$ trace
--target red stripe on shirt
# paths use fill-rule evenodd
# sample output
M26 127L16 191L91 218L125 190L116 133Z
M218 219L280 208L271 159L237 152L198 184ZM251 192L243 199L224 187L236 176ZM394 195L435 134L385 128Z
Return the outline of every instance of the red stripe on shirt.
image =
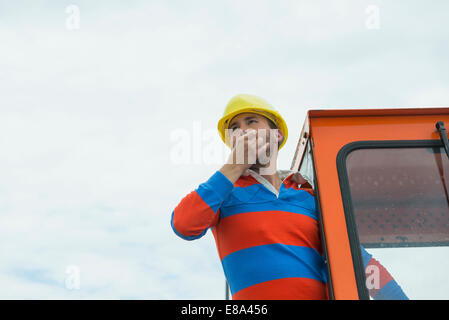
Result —
M245 288L235 293L232 298L234 300L327 300L328 298L326 284L313 279L303 278L283 278L264 282Z
M237 214L221 219L213 231L214 235L216 239L218 252L221 260L229 254L239 250L255 246L278 243L289 245L303 246L316 249L320 254L322 253L317 221L310 217L301 214L282 211L265 211L261 212L250 212Z
M365 270L366 272L366 280L367 278L366 284L369 290L370 297L373 297L389 282L394 279L393 278L383 265L381 265L375 258L371 258Z

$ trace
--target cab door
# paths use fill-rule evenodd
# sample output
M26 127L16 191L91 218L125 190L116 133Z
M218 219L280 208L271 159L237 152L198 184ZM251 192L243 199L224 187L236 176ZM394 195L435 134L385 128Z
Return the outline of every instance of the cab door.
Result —
M402 296L392 294L392 278L408 299L449 299L447 288L449 281L445 274L449 266L449 158L444 147L442 136L435 126L438 121L449 124L449 108L428 108L423 109L333 110L321 110L309 111L292 165L292 169L313 177L317 204L321 216L322 238L328 264L330 297L334 299L397 299ZM368 265L369 258L375 258L378 264Z

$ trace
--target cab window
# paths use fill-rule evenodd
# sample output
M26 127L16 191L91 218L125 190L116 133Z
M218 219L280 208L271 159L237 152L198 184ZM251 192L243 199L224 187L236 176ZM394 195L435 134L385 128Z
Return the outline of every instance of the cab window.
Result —
M344 207L359 293L362 299L398 299L402 297L392 285L397 285L409 299L449 299L447 271L449 267L449 160L440 142L435 140L421 141L359 142L348 144L339 153L337 163Z

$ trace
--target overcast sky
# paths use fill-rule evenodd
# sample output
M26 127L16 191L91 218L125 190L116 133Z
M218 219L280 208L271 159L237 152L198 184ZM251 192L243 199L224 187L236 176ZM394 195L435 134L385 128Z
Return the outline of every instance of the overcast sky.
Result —
M449 106L449 5L448 1L329 1L266 1L262 0L202 1L0 1L0 284L0 299L224 299L224 278L212 234L191 243L176 237L170 227L171 212L181 199L219 169L228 152L219 138L216 125L231 97L239 93L257 94L270 102L284 117L289 128L289 138L279 155L278 168L289 170L307 109L332 108L371 108ZM181 159L177 154L181 135L191 152Z

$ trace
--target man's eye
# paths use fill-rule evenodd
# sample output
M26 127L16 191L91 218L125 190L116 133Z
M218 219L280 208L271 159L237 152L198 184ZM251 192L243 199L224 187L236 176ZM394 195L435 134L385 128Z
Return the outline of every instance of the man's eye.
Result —
M257 122L257 121L253 119L248 121L249 124L253 122Z

